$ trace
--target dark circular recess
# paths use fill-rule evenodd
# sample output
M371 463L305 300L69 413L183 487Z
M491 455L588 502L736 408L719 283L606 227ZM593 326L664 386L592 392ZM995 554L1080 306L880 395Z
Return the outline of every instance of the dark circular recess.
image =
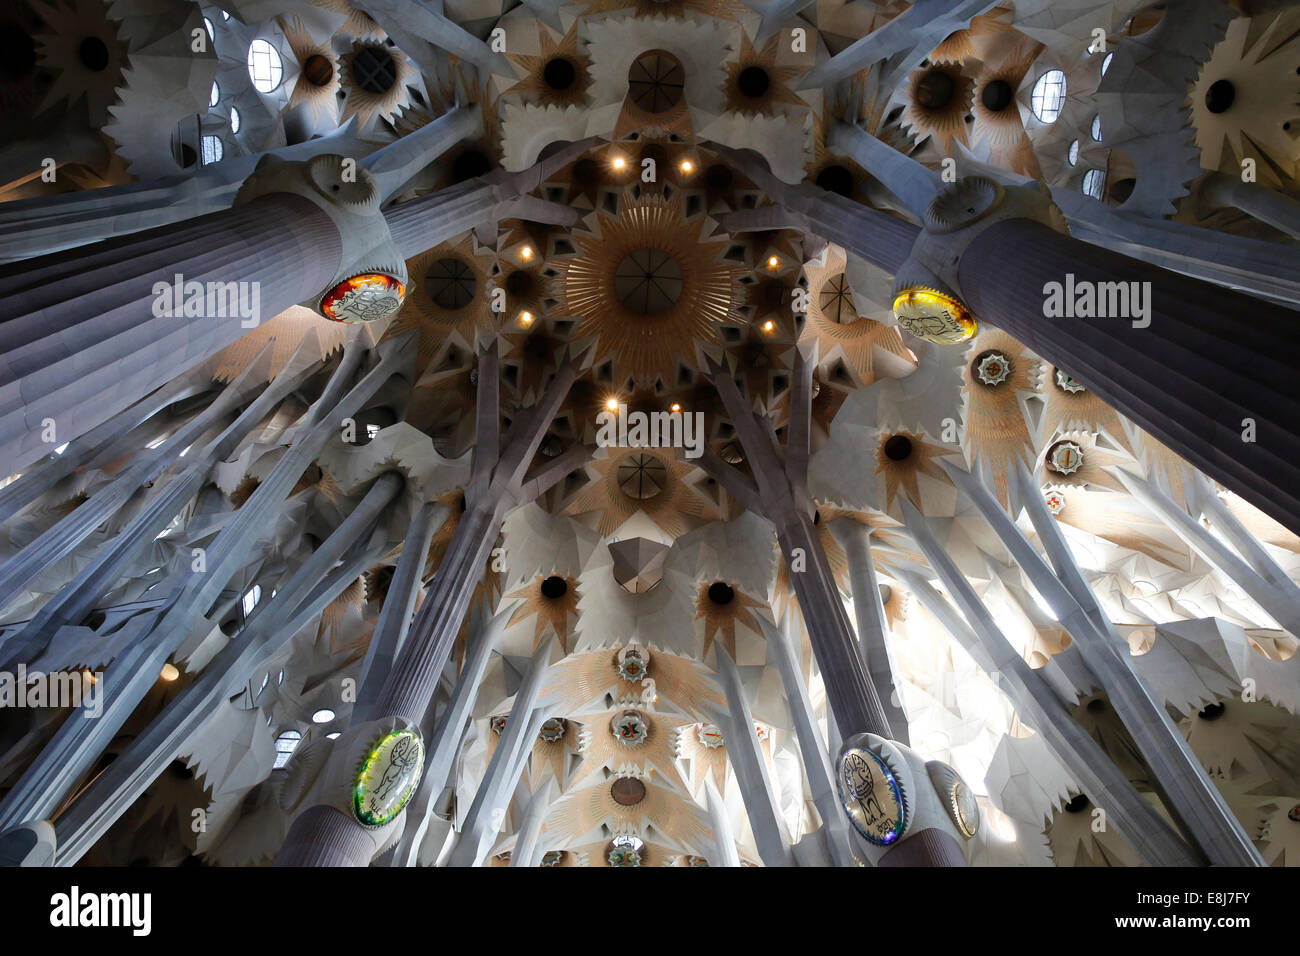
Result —
M1087 703L1086 707L1087 711L1094 714L1104 713L1106 709L1105 701L1099 699L1095 699Z
M1222 702L1214 702L1207 705L1198 712L1198 717L1204 720L1211 721L1220 719L1224 714L1226 710L1226 705Z
M942 70L931 70L918 81L914 98L916 104L925 110L941 110L950 103L956 91L956 82L950 74Z
M424 282L428 294L439 307L450 310L461 309L471 302L476 292L476 280L472 271L468 265L459 259L453 258L444 258L433 263L426 272Z
M632 777L620 777L611 785L611 795L616 802L624 806L634 806L646 798L646 785L639 779Z
M182 168L188 168L194 165L197 160L197 154L191 145L185 144L180 144L178 162Z
M572 62L562 57L555 57L548 61L543 68L542 75L544 81L550 89L558 91L568 89L574 82L576 78L576 69Z
M530 335L525 339L522 350L525 358L536 361L543 362L551 356L554 346L552 340L543 332L539 331Z
M181 780L189 779L192 775L183 760L177 759L171 762L168 766L168 771L173 778Z
M508 275L504 283L505 288L509 296L514 297L525 298L531 295L535 289L536 285L534 276L526 270L516 270Z
M551 600L553 600L563 597L567 591L568 587L567 583L563 577L553 575L548 577L541 582L540 589L543 596Z
M713 164L706 169L704 177L705 185L712 190L724 190L730 188L734 181L734 174L728 167L722 164Z
M1069 801L1065 806L1066 812L1076 814L1080 813L1087 809L1090 802L1087 796L1080 794Z
M1231 108L1235 101L1235 86L1230 80L1222 79L1211 84L1205 95L1205 105L1208 111L1215 114L1220 114Z
M310 84L317 87L324 87L330 83L334 74L334 68L329 58L319 54L313 54L307 58L303 64L302 73Z
M886 440L883 447L884 455L892 461L899 462L906 460L912 454L913 446L911 439L904 435L893 435Z
M819 293L819 303L823 316L838 324L850 324L857 321L858 317L853 303L851 290L844 274L840 274L831 278Z
M714 604L722 606L728 605L734 600L735 594L734 589L724 582L718 581L711 584L707 591L707 595L710 601Z
M680 298L683 286L683 272L676 260L662 250L648 248L633 251L617 265L613 279L614 292L624 307L634 314L653 315L669 310Z
M478 150L468 150L455 157L452 168L452 177L455 183L460 183L485 174L492 169L492 164L486 155Z
M851 197L854 182L852 173L846 168L837 164L825 166L818 174L815 181L820 188L847 197Z
M759 98L768 92L771 83L769 75L766 70L757 66L750 66L741 71L737 78L737 87L742 94L749 98Z
M95 72L101 72L107 68L109 61L109 49L103 40L93 35L82 39L78 49L78 56L83 66L88 70Z
M24 30L15 23L0 24L0 75L12 80L28 75L34 70L37 60L35 40Z
M106 622L106 614L100 610L94 610L88 614L81 625L97 631Z
M669 110L680 102L684 94L685 72L679 60L671 54L663 51L649 51L636 59L629 70L629 93L637 106L649 113L660 113Z
M1111 202L1118 204L1124 203L1131 197L1136 185L1136 180L1132 177L1127 177L1116 181L1109 187L1107 192L1108 198Z
M1010 106L1014 99L1014 90L1007 81L999 79L985 84L981 92L981 102L984 108L992 112L999 112Z

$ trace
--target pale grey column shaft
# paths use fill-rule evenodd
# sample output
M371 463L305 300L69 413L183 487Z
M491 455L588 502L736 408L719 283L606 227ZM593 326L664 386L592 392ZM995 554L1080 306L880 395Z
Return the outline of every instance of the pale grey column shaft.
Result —
M301 347L291 361L222 433L201 450L188 457L189 466L151 499L123 530L99 549L92 560L63 588L49 600L23 630L6 641L3 659L26 660L47 643L60 626L79 622L90 612L101 597L122 575L124 567L167 526L184 505L197 493L217 462L225 461L247 434L291 392L319 367L319 361L303 361ZM269 342L238 378L250 377L256 382L266 367L272 346Z
M417 866L420 848L430 822L429 817L445 789L463 738L472 706L477 697L487 665L502 636L517 602L512 602L486 622L482 613L477 613L470 629L465 659L450 698L428 738L427 756L418 791L407 807L407 825L394 854L393 866Z
M410 524L401 555L389 584L380 615L370 639L360 673L358 694L353 721L358 723L371 718L372 703L391 670L394 657L405 639L409 629L431 540L437 527L447 515L447 508L434 502L427 502L419 508Z
M1166 808L1213 865L1262 865L1263 861L1166 711L1133 670L1127 645L1117 634L1080 573L1056 522L1049 512L1038 485L1022 466L1017 483L1022 501L1057 572L1056 576L994 497L974 476L954 464L943 464L951 477L978 509L1065 627L1140 751Z
M828 137L827 145L841 151L881 183L914 217L920 218L938 191L941 182L934 171L860 128L841 121L835 121Z
M724 736L728 756L738 781L760 858L766 866L785 867L794 863L755 729L754 721L748 705L736 666L725 650L717 645L716 650L718 675L727 699L730 717L718 712L715 719L724 725Z
M788 707L799 744L801 756L813 801L821 817L828 852L838 866L855 866L847 823L839 799L828 756L829 749L821 738L798 661L799 638L792 616L788 613L780 625L772 626L764 619L760 618L769 647L773 648L784 687Z
M178 273L188 282L237 282L257 284L263 316L270 317L321 291L338 270L342 246L337 229L322 210L302 197L278 194L220 213L23 262L0 269L0 455L16 471L49 452L41 437L41 420L53 418L64 441L83 434L248 332L239 319L156 315L155 283L173 283Z
M900 51L913 50L911 59L919 62L948 35L969 26L971 19L997 5L997 0L919 0L912 7L874 31L860 38L843 50L820 63L798 82L798 89L830 88L836 83L881 60L886 60Z
M980 648L966 648L1016 705L1026 722L1042 735L1095 804L1105 808L1119 830L1147 864L1167 866L1201 865L1205 858L1184 843L1164 819L1138 793L1130 781L1121 774L1092 737L1071 717L1046 683L1040 679L1008 641L968 581L934 537L925 518L905 499L900 499L906 527L949 593L962 609L971 629L980 641ZM960 640L964 632L958 628L952 635Z
M104 676L104 708L97 720L66 720L0 805L0 830L26 819L47 818L62 801L70 784L84 774L153 686L164 663L219 598L227 582L247 560L250 550L272 525L272 517L310 463L317 457L327 441L338 435L342 419L356 414L396 369L409 364L409 356L402 355L409 336L387 345L384 358L317 427L300 437L271 470L209 548L206 571L192 574L172 593L146 630L111 663Z
M740 867L740 863L735 835L732 831L730 819L723 800L712 780L711 774L706 774L705 785L706 803L711 826L717 859L710 861L711 866Z
M265 155L271 155L287 161L301 161L329 153L355 157L364 156L375 147L356 136L356 124L351 122L329 135L258 154L225 157L221 162L203 166L195 171L152 180L33 198L0 204L0 263L17 261L173 223L228 209L242 184Z
M0 566L0 609L13 601L32 578L69 554L97 528L116 513L146 483L154 480L179 459L182 452L212 427L222 422L261 382L257 381L259 371L263 370L261 363L254 362L244 369L207 408L181 427L156 448L143 450L128 468L75 509ZM269 357L269 343L260 357Z
M551 807L551 797L555 784L554 777L548 777L532 795L519 828L516 842L511 854L510 867L536 867L543 852L539 843L542 827Z
M1168 527L1207 561L1231 579L1281 626L1294 635L1300 635L1300 607L1295 602L1295 586L1288 587L1268 581L1248 563L1151 483L1115 469L1115 473L1131 494L1164 520ZM1228 526L1220 512L1215 523L1223 530Z
M1230 510L1203 476L1197 475L1192 482L1190 496L1194 507L1198 507L1211 523L1236 549L1246 561L1250 569L1276 591L1280 602L1277 609L1288 606L1291 610L1291 620L1300 627L1300 588L1267 550Z
M1300 237L1300 201L1279 191L1257 183L1245 183L1238 177L1213 172L1208 178L1204 188L1205 196L1218 204L1236 208L1269 225L1294 237Z
M881 599L880 589L870 548L870 528L850 519L838 519L832 523L832 532L845 550L859 638L869 676L886 715L892 739L907 744L910 740L908 721L901 704L902 696L893 674L888 645L889 626Z
M158 390L90 432L71 440L62 454L50 454L45 460L37 462L16 480L0 490L0 521L7 520L80 468L102 459L106 452L116 449L123 438L171 403L199 393L212 383L207 375L192 374L179 376Z
M259 604L245 626L161 712L56 820L59 865L73 865L181 752L228 697L279 654L297 632L354 581L374 556L374 550L361 547L403 486L401 475L389 471L374 481L364 498L266 604ZM349 551L357 552L349 561L344 554ZM345 563L330 570L342 557Z
M506 809L501 797L514 787L537 732L532 722L549 660L550 641L546 640L539 645L532 657L515 696L506 725L462 825L460 837L448 861L449 866L478 866L486 849L486 845L499 830Z

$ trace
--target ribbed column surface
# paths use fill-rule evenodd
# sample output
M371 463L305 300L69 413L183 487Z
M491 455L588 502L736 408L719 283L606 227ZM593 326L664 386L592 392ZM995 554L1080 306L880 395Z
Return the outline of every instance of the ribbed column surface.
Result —
M236 208L156 229L108 240L0 268L0 457L13 472L50 453L50 444L43 440L43 420L53 419L58 444L82 434L248 332L239 315L223 318L163 314L154 284L173 284L178 274L184 282L245 283L248 304L256 287L260 322L322 291L340 266L341 238L327 215L305 198L279 193Z
M364 867L369 865L374 844L367 832L355 822L333 807L318 805L307 809L295 819L275 863L275 867Z
M1030 220L1014 219L995 224L978 236L961 259L959 278L963 298L981 320L1007 331L1044 358L1057 365L1171 449L1293 531L1300 531L1300 395L1294 385L1300 365L1300 313L1145 263L1072 238ZM1075 283L1149 282L1150 326L1136 329L1128 318L1049 318L1044 315L1045 285L1064 282L1071 273Z

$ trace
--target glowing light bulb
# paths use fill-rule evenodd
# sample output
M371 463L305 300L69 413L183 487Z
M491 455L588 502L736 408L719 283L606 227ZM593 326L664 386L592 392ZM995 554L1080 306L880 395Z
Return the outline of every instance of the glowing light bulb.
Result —
M762 331L766 333L770 333L774 330L775 326L774 321L769 319L763 323L762 327Z
M670 411L675 413L681 411L681 404L673 402L670 407Z
M683 159L679 165L681 172L685 174L689 174L693 172L694 168L694 165L692 161L688 159Z
M613 168L617 171L622 171L626 166L626 160L620 156L614 158L612 162Z
M526 245L521 248L520 253L521 258L525 261L529 261L533 258L534 252L531 247Z
M617 411L619 404L617 397L611 397L606 400L605 405L606 409L610 411Z
M768 258L767 263L768 267L774 269L779 265L779 260L777 256L773 255Z
M529 327L534 321L534 317L531 312L525 310L520 313L519 318L520 324L525 327Z

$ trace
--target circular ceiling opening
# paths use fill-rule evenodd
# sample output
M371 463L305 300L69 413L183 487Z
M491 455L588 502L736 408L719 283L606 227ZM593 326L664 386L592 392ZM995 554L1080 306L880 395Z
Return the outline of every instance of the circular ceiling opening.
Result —
M741 71L737 78L737 87L743 95L750 98L758 98L764 95L770 87L770 78L766 70L757 66L750 66Z
M906 460L913 452L913 442L906 435L893 435L886 440L883 447L885 456L892 461L899 462Z
M1225 712L1226 708L1224 703L1220 702L1215 702L1207 705L1198 712L1198 716L1203 720L1212 721L1220 719Z
M319 54L313 54L304 61L302 71L303 75L312 86L323 87L329 84L334 74L334 68L329 58Z
M1235 88L1232 82L1226 79L1221 79L1210 85L1205 94L1205 105L1208 111L1215 114L1219 114L1228 110L1235 101Z
M484 153L478 150L467 150L456 157L453 162L452 177L457 184L483 175L491 170L492 164Z
M639 56L629 71L629 93L637 106L649 113L660 113L669 110L680 102L684 92L685 72L679 60L669 53L662 51L650 51Z
M476 280L470 267L460 259L446 258L437 261L425 272L425 286L431 298L439 307L450 310L460 309L469 304L475 295L476 287Z
M670 309L680 298L683 286L683 275L680 265L668 254L658 249L648 248L632 252L621 261L616 268L613 281L615 294L624 307L635 314L654 315Z
M914 100L917 105L928 110L940 110L951 102L956 90L956 82L950 74L941 70L932 70L923 76L917 83Z
M101 72L107 68L109 61L109 50L103 40L97 37L91 36L83 39L79 46L78 53L80 61L86 69L95 72Z
M616 802L624 806L634 806L646 798L646 787L642 781L633 777L621 777L616 780L611 787L611 795Z
M851 196L853 189L853 177L849 170L839 165L829 165L822 169L818 174L815 181L818 186L828 191L847 197Z
M819 305L823 315L835 324L850 324L856 322L858 318L852 298L852 293L845 275L840 274L831 278L819 293Z
M1010 84L1004 80L998 79L985 84L981 93L981 101L986 110L993 112L999 112L1010 106L1014 98L1014 92Z
M542 75L544 81L550 89L558 91L568 89L574 82L576 78L576 70L572 62L562 57L557 57L548 61L544 66Z
M567 591L568 587L567 583L564 578L558 576L552 575L543 580L540 586L541 594L550 600L554 600L563 597Z
M16 24L8 23L0 25L0 74L12 80L26 75L33 71L37 61L35 41L29 34Z
M393 88L397 77L397 65L389 51L383 47L367 46L357 51L352 59L351 68L354 81L359 88L377 95L383 95Z
M634 454L629 456L618 466L616 479L622 492L635 500L647 500L656 496L663 490L667 481L667 473L664 464L652 456L644 454Z
M521 269L513 272L506 278L504 285L507 292L511 297L522 298L529 298L535 290L536 284L534 277L530 272Z
M715 604L724 606L731 603L734 599L735 595L733 588L724 582L718 581L711 584L708 589L707 595L710 601Z
M1089 805L1089 799L1084 795L1080 794L1069 801L1065 806L1066 812L1074 814L1083 812Z

